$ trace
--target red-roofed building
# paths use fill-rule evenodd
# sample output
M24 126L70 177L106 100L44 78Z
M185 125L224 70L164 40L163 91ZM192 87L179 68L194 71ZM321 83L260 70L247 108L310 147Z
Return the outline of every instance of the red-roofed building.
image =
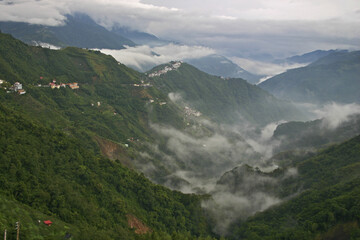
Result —
M49 226L51 226L52 222L50 220L46 220L42 222L45 222L43 223Z

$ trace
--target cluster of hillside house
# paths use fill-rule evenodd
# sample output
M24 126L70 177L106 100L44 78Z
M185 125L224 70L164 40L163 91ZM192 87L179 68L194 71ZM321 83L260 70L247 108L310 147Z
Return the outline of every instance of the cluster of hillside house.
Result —
M26 93L26 92L23 88L22 84L20 82L16 82L8 89L7 93L15 92L19 94L20 95L22 95ZM1 84L6 83L6 81L2 80L0 80L0 85L3 85Z
M148 76L151 77L162 76L160 75L165 74L170 71L178 69L180 67L182 63L182 61L177 61L173 63L169 66L165 66L165 68L149 74Z
M74 82L76 83L66 83L66 84L64 83L56 84L56 80L53 80L53 82L49 83L49 85L51 88L52 89L58 88L56 89L62 88L60 87L66 88L66 86L68 86L72 89L78 89L79 87L78 83Z

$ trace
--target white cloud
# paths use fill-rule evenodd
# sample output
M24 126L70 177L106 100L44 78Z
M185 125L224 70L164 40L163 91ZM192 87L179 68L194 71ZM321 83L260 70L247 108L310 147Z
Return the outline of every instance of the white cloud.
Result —
M324 119L323 123L326 128L334 129L338 127L341 123L348 121L352 115L356 114L360 114L360 105L355 103L349 104L344 104L344 105L333 102L334 103L328 104L319 109L312 111L316 114L317 118L322 118Z
M191 58L198 58L209 55L215 53L215 50L206 47L198 46L193 46L171 44L155 47L145 46L147 45L132 47L128 47L122 50L115 50L103 49L101 50L103 53L112 55L116 60L128 66L136 68L137 70L144 71L148 70L157 65L163 64L171 61L188 59Z
M169 99L174 102L177 103L181 102L182 100L183 102L183 99L181 95L182 94L171 92L168 94Z
M52 0L30 0L28 1L0 1L0 20L23 21L52 25L63 24L65 13L83 12L88 14L104 26L110 27L115 23L154 34L163 38L182 42L188 45L204 45L221 50L223 55L248 57L255 53L267 53L278 56L282 54L287 56L291 53L302 53L316 49L344 48L359 49L360 35L360 17L358 0L347 0L345 5L341 0L319 0L315 2L308 0L275 0L269 1L263 0L245 1L223 0L220 5L216 0L199 1L137 0L89 0L85 1L75 0L56 1Z
M215 13L222 15L228 15L245 19L257 20L261 19L282 20L323 20L337 18L345 18L349 16L347 15L360 7L357 0L347 0L345 5L342 0L317 0L316 2L309 0L255 0L251 1L243 0L223 0L220 5L218 0L199 1L185 0L181 1L167 0L142 0L142 2L154 4L160 6L175 7L181 9L200 12L208 14Z
M64 14L68 14L69 10L66 5L66 1L62 2L50 0L46 0L38 1L34 0L24 1L11 1L7 0L5 1L0 1L0 21L4 21L27 22L33 24L43 24L51 26L55 26L64 24L65 19Z
M259 61L248 59L236 57L232 57L231 59L232 61L248 71L255 74L262 75L273 76L284 72L290 69L302 67L308 65L306 64L287 64L289 63L281 64L277 64L266 62ZM270 77L265 77L263 81L267 79Z

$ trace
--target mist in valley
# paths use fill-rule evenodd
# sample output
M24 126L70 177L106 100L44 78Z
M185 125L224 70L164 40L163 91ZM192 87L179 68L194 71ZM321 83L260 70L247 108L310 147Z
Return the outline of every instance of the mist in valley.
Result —
M235 124L230 125L212 122L204 117L192 117L186 120L192 124L187 125L185 129L178 129L170 125L150 123L152 130L163 140L148 145L149 152L141 152L141 159L147 159L148 165L139 160L138 168L153 180L170 188L187 193L210 194L212 198L203 202L202 206L208 213L214 221L214 231L220 234L225 234L233 222L240 220L245 220L250 216L292 197L293 195L281 196L278 188L285 181L298 175L296 166L279 167L280 163L272 156L280 150L291 150L287 143L304 138L304 133L299 132L296 138L292 135L275 138L274 133L279 125L286 124L286 121L273 122L261 127L247 121L239 115L239 121ZM360 111L360 104L339 104L333 102L322 106L307 104L299 104L307 114L309 121L320 121L320 128L323 133L331 132L344 125L352 125ZM159 159L165 169L170 172L162 178L157 178L158 170L152 163L155 159ZM169 98L174 102L182 106L192 106L176 93L170 93ZM353 134L360 133L360 127ZM277 170L280 174L274 174ZM294 192L294 196L300 192Z

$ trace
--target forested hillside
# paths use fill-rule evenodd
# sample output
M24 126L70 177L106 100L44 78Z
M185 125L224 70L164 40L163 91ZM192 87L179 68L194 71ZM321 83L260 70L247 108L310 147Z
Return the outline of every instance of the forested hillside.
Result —
M360 215L360 189L359 185L360 181L360 137L356 137L342 144L331 147L310 158L304 158L294 164L298 171L298 176L283 182L279 187L289 193L293 192L294 194L290 199L250 218L243 222L239 222L233 225L232 235L234 239L346 239L356 239L360 237L359 225Z
M9 206L12 210L1 211L0 225L12 230L16 220L21 222L21 235L23 239L60 239L65 232L73 234L76 239L136 239L136 233L148 233L155 232L159 234L171 233L185 234L189 233L194 236L208 235L209 229L200 205L201 196L185 195L153 184L142 175L126 168L118 161L112 161L85 149L80 141L57 130L52 130L0 104L0 133L1 185L0 195L2 199L2 208ZM47 227L37 222L39 218L43 220L52 219L53 226L57 231L43 230ZM142 223L142 229L137 224L133 230L127 222L135 220ZM42 234L50 234L50 237Z
M150 120L155 123L171 121L172 125L180 128L183 124L180 109L170 102L162 107L158 103L168 101L168 97L152 86L146 87L135 86L146 80L145 76L118 63L110 56L103 55L99 52L74 48L67 48L63 50L55 51L38 47L30 47L8 35L0 34L0 78L10 84L20 82L27 93L20 96L15 93L6 93L4 89L0 96L5 103L39 121L46 126L64 131L82 140L84 145L92 149L99 149L96 145L100 144L105 155L113 154L107 150L109 144L113 146L123 154L112 157L128 161L136 155L135 149L147 148L144 143L156 137L148 126ZM68 86L52 89L51 84L57 85L74 83L78 83L79 89L72 89Z
M244 120L259 124L265 124L282 119L288 120L302 117L294 105L277 99L268 93L242 79L228 78L225 79L207 74L184 62L177 70L171 71L153 78L154 85L163 91L169 93L171 92L180 94L185 102L206 115L219 122L232 123ZM162 65L155 68L149 72L150 74L156 72L170 65Z
M199 203L204 196L188 195L172 191L152 183L141 174L124 166L133 166L133 160L141 149L147 148L142 144L154 138L148 126L149 118L155 115L154 121L160 122L164 120L161 116L177 119L179 109L170 103L160 107L158 101L166 101L167 97L154 88L133 86L145 80L144 76L118 63L111 57L92 51L70 48L58 51L28 46L8 35L0 34L0 77L3 81L0 88L1 164L1 184L0 196L2 200L1 209L0 225L7 229L10 237L16 234L13 226L17 220L21 222L21 235L23 239L60 239L69 233L76 239L140 239L152 237L156 239L193 239L212 234ZM53 223L51 230L37 221L50 219ZM9 87L19 81L26 94ZM152 104L153 113L149 113L147 105L152 97L157 101ZM70 88L75 81L78 88ZM103 156L112 156L112 161Z

